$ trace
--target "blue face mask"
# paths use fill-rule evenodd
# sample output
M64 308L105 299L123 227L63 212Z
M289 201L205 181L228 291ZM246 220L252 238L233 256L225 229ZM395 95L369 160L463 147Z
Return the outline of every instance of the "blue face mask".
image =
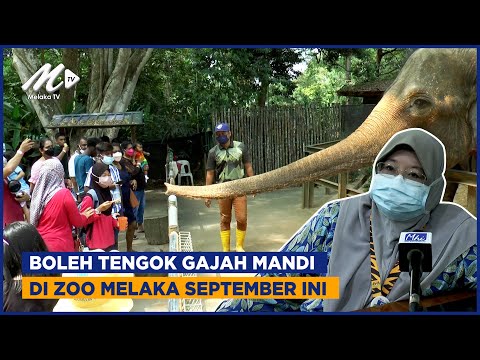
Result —
M102 157L102 162L107 165L111 165L113 163L114 159L113 157L105 156Z
M223 135L216 137L217 142L222 145L223 145L227 143L229 139L227 135Z
M424 184L410 180L405 180L402 175L395 176L384 174L375 174L373 180L370 196L375 202L381 213L391 220L398 221L406 221L414 218L426 212L425 207L427 197L429 193L430 187Z

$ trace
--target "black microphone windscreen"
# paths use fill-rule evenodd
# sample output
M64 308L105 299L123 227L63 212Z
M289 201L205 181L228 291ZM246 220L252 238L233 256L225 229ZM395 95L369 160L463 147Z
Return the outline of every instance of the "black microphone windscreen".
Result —
M431 245L432 237L432 233L428 232L402 232L399 241L399 263L400 271L405 272L410 272L410 262L409 255L411 258L412 251L418 251L422 254L421 263L422 272L430 272L432 269L432 249Z

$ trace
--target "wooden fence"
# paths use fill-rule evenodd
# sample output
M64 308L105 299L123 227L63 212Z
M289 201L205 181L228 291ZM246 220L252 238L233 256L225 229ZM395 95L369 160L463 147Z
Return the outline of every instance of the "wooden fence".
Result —
M308 106L278 106L243 108L232 108L219 110L212 115L212 130L218 122L226 122L230 125L233 139L244 142L251 152L253 168L256 174L260 174L286 165L303 157L305 145L322 143L341 139L344 135L343 126L342 106L335 105L330 107Z
M360 194L366 192L363 190L348 187L348 172L344 172L337 175L337 182L326 179L322 179L312 182L303 183L302 202L302 208L310 208L313 206L314 186L316 184L332 189L336 189L338 199ZM461 204L476 217L477 213L477 183L476 162L474 166L475 172L464 171L449 169L445 172L445 177L447 182L461 184L467 186L466 202ZM320 144L314 144L306 146L304 154L306 156L325 149L328 147L338 143L338 141L329 142Z

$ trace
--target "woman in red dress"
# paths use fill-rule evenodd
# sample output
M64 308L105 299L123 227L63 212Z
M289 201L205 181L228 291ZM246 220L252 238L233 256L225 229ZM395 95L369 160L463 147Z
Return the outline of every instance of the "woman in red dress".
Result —
M54 252L71 252L76 251L72 234L72 227L82 227L87 223L87 219L95 213L92 208L82 210L82 213L78 210L77 205L69 189L65 188L64 183L64 170L62 164L56 159L50 159L45 161L40 171L39 177L32 194L31 207L31 224L35 226L45 242L49 251Z

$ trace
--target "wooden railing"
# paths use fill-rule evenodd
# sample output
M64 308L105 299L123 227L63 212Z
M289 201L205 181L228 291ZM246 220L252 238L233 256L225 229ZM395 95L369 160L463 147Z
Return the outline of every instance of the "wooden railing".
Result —
M424 311L433 311L440 312L453 311L476 312L476 290L465 290L449 293L445 293L439 296L428 297L421 300L421 306ZM379 306L366 308L358 310L360 312L409 312L409 304L408 300L394 302Z
M348 196L357 195L365 192L360 189L356 189L348 187L348 172L344 172L337 175L337 182L329 180L322 179L312 182L303 183L303 189L302 208L311 208L313 203L314 189L315 184L336 190L338 194L338 198L344 198ZM477 173L465 171L451 169L446 171L445 176L447 182L462 184L467 185L467 196L466 209L476 216L477 194ZM305 146L304 153L306 157L311 154L322 150L339 142L340 141L332 141L319 144L316 144Z

